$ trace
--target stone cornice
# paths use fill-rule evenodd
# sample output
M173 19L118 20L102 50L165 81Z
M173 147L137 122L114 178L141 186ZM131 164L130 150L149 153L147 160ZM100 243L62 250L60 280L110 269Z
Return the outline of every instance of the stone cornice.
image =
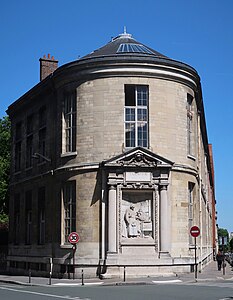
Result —
M171 171L174 172L180 172L189 173L195 176L196 178L198 175L198 171L194 168L193 168L188 165L176 164L175 163L172 167Z

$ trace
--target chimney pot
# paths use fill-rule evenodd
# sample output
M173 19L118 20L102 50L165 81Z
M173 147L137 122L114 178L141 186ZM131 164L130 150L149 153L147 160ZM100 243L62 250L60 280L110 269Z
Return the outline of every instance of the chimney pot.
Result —
M41 81L54 72L58 67L58 61L54 59L54 57L53 55L51 59L49 53L48 56L44 55L43 58L41 58L39 59L40 63L40 81Z

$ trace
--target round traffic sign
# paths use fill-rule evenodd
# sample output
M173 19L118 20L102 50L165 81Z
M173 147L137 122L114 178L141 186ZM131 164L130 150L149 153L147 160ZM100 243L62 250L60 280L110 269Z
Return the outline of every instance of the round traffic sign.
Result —
M78 243L78 242L80 238L77 232L71 232L68 237L68 241L72 244L74 244Z
M190 234L194 237L198 237L200 234L200 230L198 226L192 226L190 230Z

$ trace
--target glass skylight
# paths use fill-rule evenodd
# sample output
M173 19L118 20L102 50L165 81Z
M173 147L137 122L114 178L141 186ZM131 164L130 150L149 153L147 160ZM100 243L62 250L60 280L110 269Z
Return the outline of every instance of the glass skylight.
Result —
M154 54L153 52L143 45L139 44L127 43L122 43L124 44L120 44L119 49L118 47L117 53L125 53L125 52L129 53L133 52L134 53L139 53Z

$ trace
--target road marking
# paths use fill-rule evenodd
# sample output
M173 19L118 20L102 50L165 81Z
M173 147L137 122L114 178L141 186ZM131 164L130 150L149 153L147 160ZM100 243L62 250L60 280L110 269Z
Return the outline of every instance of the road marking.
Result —
M50 297L63 299L76 300L91 300L88 298L82 298L76 297L64 296L50 294L35 292L29 291L17 289L8 288L4 287L0 287L0 289L5 290L7 290L15 292L19 292L29 294L31 294L43 296Z
M174 280L160 281L151 281L154 283L164 283L162 284L171 283L176 283L181 282L183 281L176 279L178 280Z
M57 283L53 284L53 286L80 286L83 284L79 283ZM88 286L93 285L101 285L105 282L92 282L88 283L84 283L83 285L90 285Z

